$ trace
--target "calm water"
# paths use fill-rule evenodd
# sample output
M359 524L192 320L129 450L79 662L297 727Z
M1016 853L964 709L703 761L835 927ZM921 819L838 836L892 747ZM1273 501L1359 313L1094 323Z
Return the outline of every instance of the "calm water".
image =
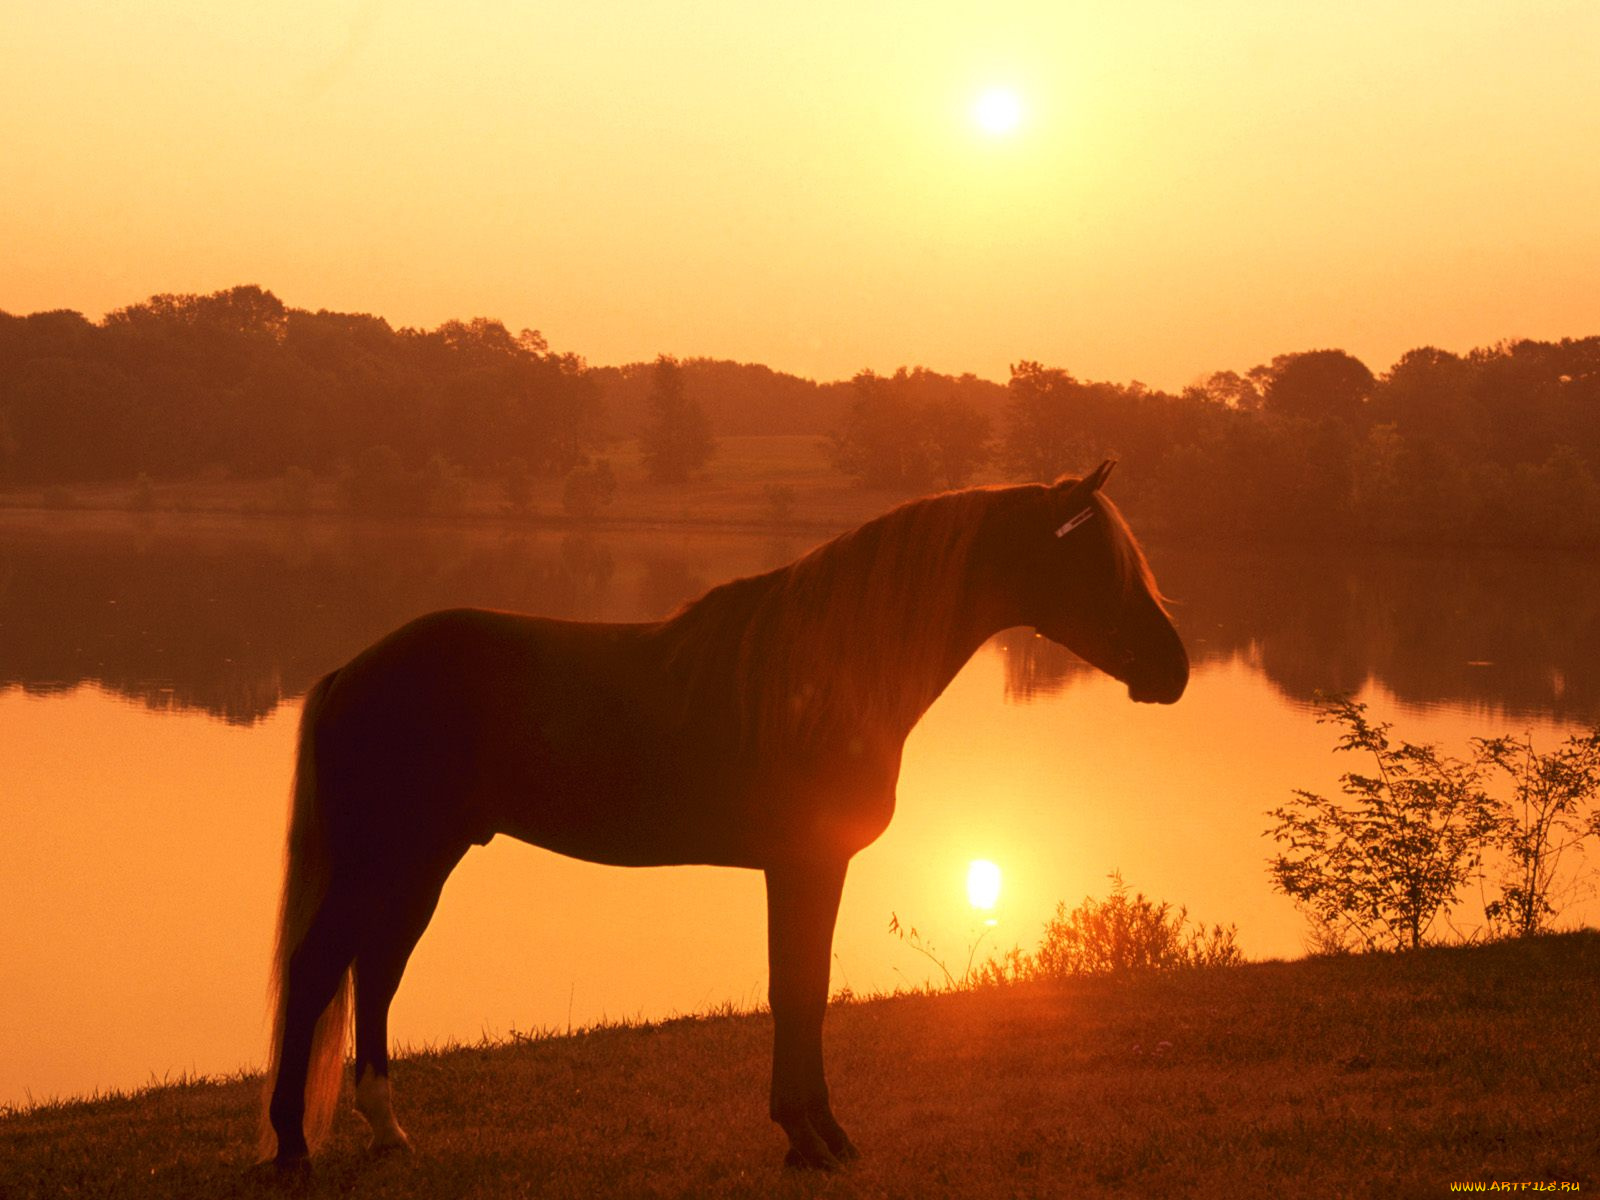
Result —
M590 536L453 529L76 518L42 527L13 517L0 526L0 870L0 1103L133 1085L185 1071L223 1072L258 1063L265 1038L262 1003L295 724L304 687L392 626L429 609L466 602L600 621L657 617L716 582L788 561L806 542L675 531ZM958 974L981 928L963 896L967 863L988 857L1005 872L999 923L982 947L1031 946L1056 902L1106 892L1108 872L1207 921L1233 921L1251 958L1301 953L1302 919L1267 883L1266 812L1297 786L1331 790L1343 765L1307 708L1315 689L1357 689L1406 737L1463 749L1469 735L1531 730L1548 744L1600 714L1600 568L1565 558L1292 554L1153 546L1150 552L1196 663L1190 693L1172 709L1143 707L1051 645L1014 631L983 648L909 741L894 825L851 866L836 943L834 986L863 991L925 980L936 968L887 933L891 912L918 928ZM759 874L703 868L624 870L582 864L498 838L459 867L394 1004L393 1035L410 1045L759 1001L765 988L763 891ZM1568 920L1595 920L1592 890L1575 897Z

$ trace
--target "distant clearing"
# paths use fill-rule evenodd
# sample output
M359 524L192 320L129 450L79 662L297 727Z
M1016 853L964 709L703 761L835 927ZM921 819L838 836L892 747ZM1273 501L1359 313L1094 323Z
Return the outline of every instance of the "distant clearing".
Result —
M637 440L621 441L600 455L611 462L619 484L615 501L603 510L593 527L621 524L680 524L837 530L852 526L907 499L908 495L865 489L832 468L823 439L812 435L751 435L719 437L716 453L703 476L680 488L652 485L645 476ZM236 479L216 474L185 480L153 480L142 500L136 483L81 484L44 491L38 488L0 488L0 509L152 511L204 514L271 515L282 511L281 486L278 479ZM571 525L562 507L562 478L534 476L524 512L509 511L502 482L493 477L469 479L464 504L451 517ZM322 477L311 484L310 501L313 514L340 514L341 508L335 479ZM784 488L792 494L787 513L775 511L769 489Z

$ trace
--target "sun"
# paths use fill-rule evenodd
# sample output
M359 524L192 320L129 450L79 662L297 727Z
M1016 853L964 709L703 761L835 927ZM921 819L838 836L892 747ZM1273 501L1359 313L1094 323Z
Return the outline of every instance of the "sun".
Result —
M987 860L975 860L970 863L967 878L967 892L970 905L981 912L991 912L997 905L1001 889L1001 871L996 864Z
M974 120L982 131L991 136L1003 136L1014 132L1020 124L1024 113L1023 102L1018 93L1010 88L992 88L980 94L973 105L972 112Z

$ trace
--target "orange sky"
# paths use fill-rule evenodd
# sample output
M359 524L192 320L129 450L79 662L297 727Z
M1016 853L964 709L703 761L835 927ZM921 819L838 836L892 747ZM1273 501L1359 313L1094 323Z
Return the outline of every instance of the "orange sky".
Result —
M1306 5L1262 0L769 5L728 2L535 4L293 0L268 6L170 0L10 5L0 41L0 310L72 307L92 316L152 294L260 283L293 305L376 312L401 325L483 315L542 329L554 346L606 364L670 353L738 358L825 379L910 363L1004 379L1009 362L1032 357L1086 376L1177 387L1215 368L1245 369L1280 352L1339 345L1380 369L1424 342L1459 350L1505 338L1600 334L1600 4L1514 0ZM971 105L990 86L1015 89L1025 116L1008 136L983 133Z

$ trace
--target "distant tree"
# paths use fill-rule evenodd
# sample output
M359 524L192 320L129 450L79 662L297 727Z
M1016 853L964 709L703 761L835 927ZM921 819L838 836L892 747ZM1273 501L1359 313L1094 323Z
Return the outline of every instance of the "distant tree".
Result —
M1188 398L1243 411L1254 411L1262 406L1262 379L1254 372L1242 376L1235 371L1225 370L1212 373L1200 383L1185 391Z
M502 489L507 511L517 515L525 514L531 505L533 494L533 485L527 461L519 455L507 461L503 467Z
M700 358L680 359L685 388L703 408L719 436L823 435L835 425L847 402L848 383L820 384L759 365ZM632 363L614 367L592 367L586 374L596 385L612 434L631 438L643 432L651 420L650 395L654 363Z
M1578 452L1570 446L1556 446L1545 461L1537 464L1522 462L1507 470L1481 467L1473 478L1497 480L1497 484L1481 488L1482 513L1473 525L1488 541L1509 544L1526 538L1574 547L1600 546L1600 483Z
M566 477L563 487L563 507L568 516L577 521L586 522L596 519L602 508L612 503L616 490L616 481L610 462L604 458L573 467Z
M1400 435L1408 439L1426 439L1455 447L1458 452L1474 453L1484 440L1484 415L1476 396L1477 368L1461 357L1429 346L1407 351L1379 381L1373 400L1376 418L1393 424Z
M930 446L933 471L936 482L948 489L959 488L967 484L975 473L990 457L991 422L989 418L969 403L957 397L944 397L927 402L920 412L921 424Z
M902 367L890 378L866 369L852 379L852 401L841 425L830 436L831 455L837 469L870 487L907 491L961 487L989 457L990 420L955 386L961 383L917 368L912 372Z
M906 389L894 387L893 380L864 369L852 378L852 400L843 424L829 438L835 467L868 487L918 491L931 486L933 474L932 458L925 440L914 435L915 408Z
M1282 415L1315 419L1329 417L1341 420L1353 420L1361 414L1363 407L1373 394L1376 382L1370 370L1356 358L1341 350L1312 351L1276 356L1265 374L1263 393L1264 408Z
M657 358L653 371L650 398L651 420L640 439L644 463L649 477L653 483L681 486L705 467L715 450L715 442L704 409L686 394L681 366L675 358L663 354Z
M1050 480L1081 463L1088 456L1080 415L1075 411L1074 398L1078 387L1076 379L1065 369L1047 368L1038 362L1025 360L1012 365L1007 427L1003 450L1004 466L1015 479Z

